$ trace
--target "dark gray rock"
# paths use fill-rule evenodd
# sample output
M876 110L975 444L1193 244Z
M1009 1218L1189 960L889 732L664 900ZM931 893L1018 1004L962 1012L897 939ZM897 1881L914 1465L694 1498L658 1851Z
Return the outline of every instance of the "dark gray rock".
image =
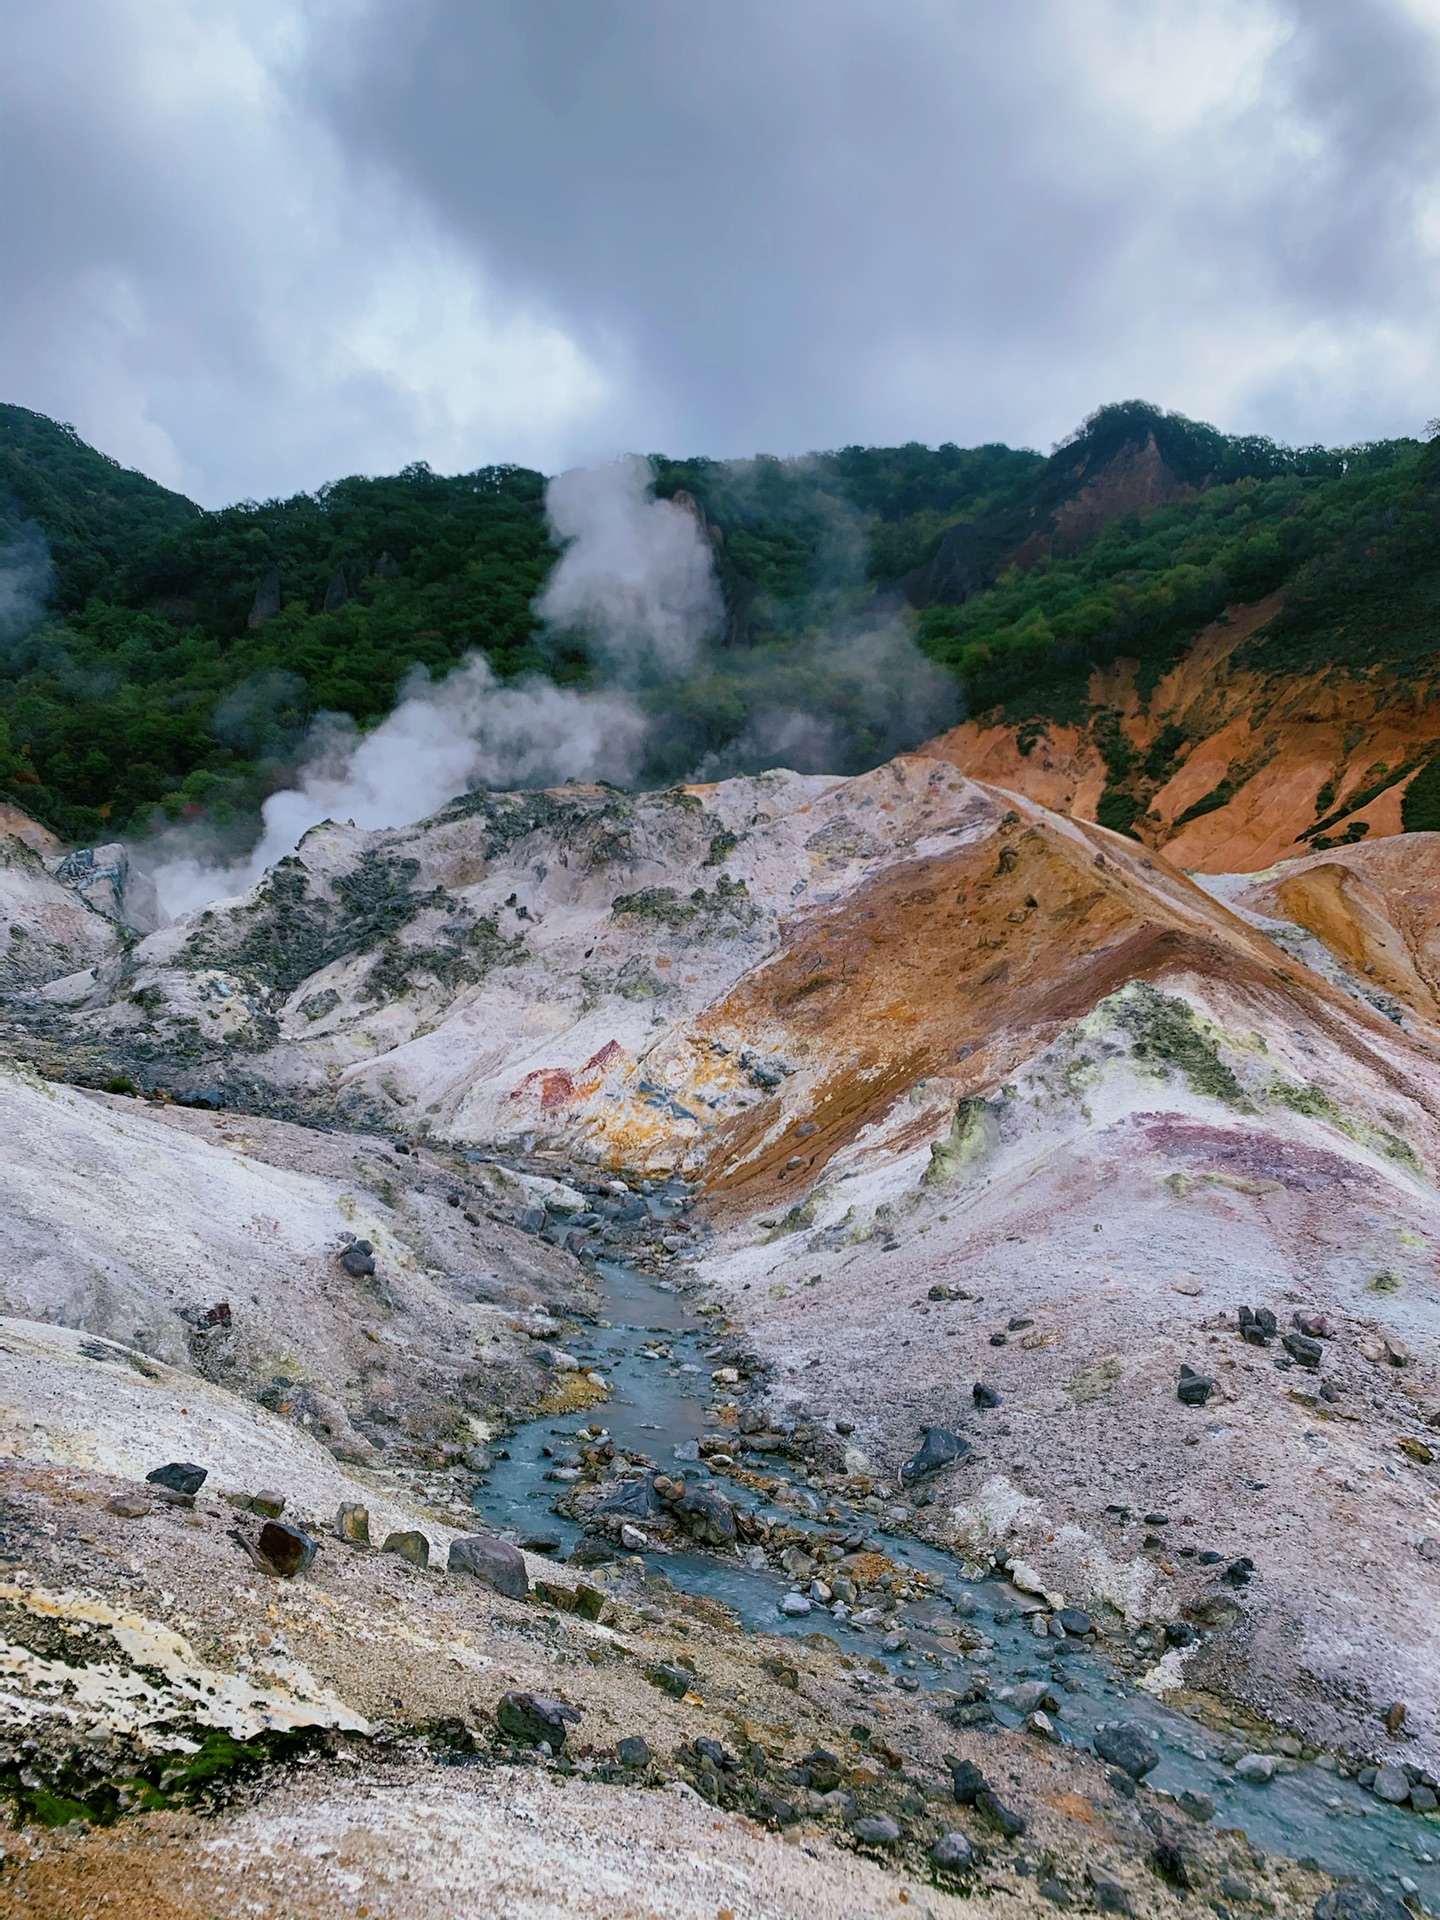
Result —
M1311 1370L1318 1369L1323 1357L1323 1348L1319 1340L1297 1332L1283 1336L1282 1344L1299 1365Z
M964 1458L971 1450L970 1442L950 1431L939 1427L925 1428L922 1444L918 1451L901 1466L899 1477L902 1483L907 1483L939 1470L947 1465Z
M622 1765L631 1768L643 1768L651 1762L651 1752L647 1742L642 1735L623 1737L617 1744L617 1757Z
M644 1520L661 1511L661 1502L650 1477L643 1477L625 1483L598 1505L595 1511L597 1515L614 1515L622 1519Z
M192 1463L172 1462L152 1470L146 1477L147 1482L183 1495L194 1496L200 1489L208 1475L208 1470Z
M1090 1634L1093 1630L1093 1622L1090 1617L1080 1609L1067 1607L1059 1610L1055 1617L1068 1635L1080 1637Z
M1053 1877L1041 1880L1037 1887L1037 1892L1041 1898L1061 1908L1069 1908L1072 1904L1071 1896L1063 1883Z
M958 1832L951 1832L941 1836L930 1848L931 1863L940 1869L952 1872L960 1872L970 1869L975 1863L976 1857L974 1848L967 1836Z
M901 1829L898 1823L887 1814L865 1815L852 1823L851 1830L857 1840L869 1846L891 1847L898 1843L901 1837Z
M1347 1880L1321 1896L1313 1910L1314 1920L1413 1920L1399 1895L1388 1892L1371 1879Z
M372 1250L367 1242L355 1242L345 1248L338 1256L339 1263L344 1271L353 1278L366 1278L374 1275L376 1268Z
M672 1511L692 1538L703 1544L722 1546L734 1542L737 1532L735 1513L730 1503L716 1488L705 1486L692 1489L672 1506Z
M998 1390L984 1382L978 1381L972 1386L972 1398L977 1408L984 1409L994 1409L1002 1405L1002 1397Z
M1204 1406L1214 1390L1214 1381L1187 1365L1182 1364L1177 1389L1177 1396L1185 1405Z
M953 1791L956 1802L962 1805L974 1805L978 1794L986 1788L987 1784L982 1770L970 1760L949 1758L946 1763L951 1769Z
M646 1679L672 1698L683 1698L690 1690L695 1677L687 1669L658 1662L644 1666L642 1670Z
M1093 1739L1094 1749L1102 1758L1134 1779L1140 1779L1159 1763L1160 1755L1141 1727L1133 1723L1120 1722L1106 1724L1096 1729Z
M1378 1768L1371 1790L1380 1799L1395 1805L1405 1804L1411 1793L1411 1783L1404 1767L1394 1763L1385 1763Z
M511 1598L524 1599L530 1589L523 1556L516 1547L494 1535L479 1535L457 1539L450 1544L447 1564L449 1572L467 1575L486 1587Z
M1129 1914L1134 1912L1129 1892L1119 1880L1101 1868L1089 1867L1086 1874L1096 1906L1103 1912Z
M564 1746L568 1724L579 1724L581 1717L580 1710L554 1697L521 1692L509 1692L503 1696L497 1709L496 1720L501 1731L529 1745L547 1744L554 1753Z
M303 1530L280 1521L270 1520L261 1528L258 1543L260 1552L282 1577L291 1578L307 1570L315 1559L316 1543Z
M1177 1804L1190 1818L1205 1825L1213 1819L1215 1811L1215 1803L1211 1795L1186 1789L1177 1796Z
M1004 1803L994 1791L987 1787L977 1793L974 1803L976 1811L1008 1838L1019 1837L1027 1831L1027 1824L1024 1817Z

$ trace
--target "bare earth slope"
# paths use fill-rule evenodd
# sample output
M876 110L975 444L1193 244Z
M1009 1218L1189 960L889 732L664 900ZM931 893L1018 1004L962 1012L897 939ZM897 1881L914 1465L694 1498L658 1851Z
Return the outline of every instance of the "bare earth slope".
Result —
M1147 1688L1350 1757L1440 1765L1440 1466L1437 1271L1440 1063L1429 899L1434 837L1419 834L1198 885L1158 852L962 774L937 748L848 781L779 774L634 799L603 788L467 797L426 823L386 834L323 826L251 893L137 941L114 930L83 967L13 993L1 1094L14 1147L0 1176L13 1342L41 1321L105 1339L321 1441L334 1470L457 1522L460 1455L554 1386L559 1317L593 1311L589 1261L611 1248L690 1276L727 1315L750 1411L819 1428L856 1507L971 1556L1006 1554L1036 1590L1153 1636L1131 1662ZM134 1473L87 1441L84 1395L71 1396L71 1438L22 1417L7 1438L35 1514L70 1497L54 1473ZM972 1450L916 1491L897 1472L927 1425L962 1433ZM640 1184L700 1197L708 1235L663 1230ZM349 1234L371 1244L376 1272L353 1277L337 1262ZM569 1641L553 1653L565 1687L594 1663ZM1240 1339L1241 1306L1274 1313L1268 1340ZM484 1654L517 1675L531 1656L501 1635ZM1178 1399L1182 1365L1213 1381L1204 1405ZM424 1717L420 1679L394 1689L401 1718ZM839 1865L835 1911L868 1910ZM273 1832L299 1835L305 1812L275 1806ZM118 1363L78 1353L97 1379L124 1380ZM223 1299L233 1324L217 1341L204 1315ZM655 1912L690 1913L680 1896L654 1891Z
M1278 598L1234 609L1198 636L1182 659L1142 692L1134 662L1123 661L1092 675L1087 694L1095 709L1113 717L1131 760L1122 788L1137 803L1133 831L1181 868L1210 872L1249 871L1310 852L1311 837L1384 836L1400 832L1403 792L1440 741L1440 707L1394 677L1353 678L1339 670L1271 679L1232 657L1280 608ZM932 744L969 776L1024 793L1053 809L1093 820L1114 772L1107 764L1100 724L1093 713L1087 723L1031 726L969 720Z

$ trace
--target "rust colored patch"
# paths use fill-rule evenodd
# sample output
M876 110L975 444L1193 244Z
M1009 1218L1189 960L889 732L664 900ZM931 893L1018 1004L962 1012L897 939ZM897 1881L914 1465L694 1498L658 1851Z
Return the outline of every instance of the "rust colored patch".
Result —
M1093 1828L1099 1828L1103 1823L1100 1813L1088 1800L1073 1791L1062 1790L1044 1796L1046 1803L1066 1816Z

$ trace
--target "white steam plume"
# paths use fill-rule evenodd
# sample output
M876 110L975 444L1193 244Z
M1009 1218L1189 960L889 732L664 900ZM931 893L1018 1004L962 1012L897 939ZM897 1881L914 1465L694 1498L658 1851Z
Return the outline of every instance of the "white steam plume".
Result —
M15 529L0 550L0 644L21 638L41 621L52 582L49 548L42 530L33 523L26 523Z
M549 482L546 500L552 531L566 547L537 603L537 611L553 626L584 631L614 678L626 686L648 678L673 678L688 672L698 661L705 642L720 630L724 611L710 547L695 514L676 502L652 498L650 462L632 455L595 469L574 469Z
M272 795L263 806L263 837L249 856L229 865L210 864L190 853L176 853L156 867L153 875L162 907L172 917L247 889L275 861L294 849L306 831L326 819L346 820L368 830L399 826L424 818L457 794L475 786L502 788L545 786L571 779L624 781L634 776L642 747L645 722L627 695L615 692L576 692L537 678L511 687L499 684L483 656L471 656L441 681L432 683L422 668L409 678L397 708L378 727L363 736L347 715L324 715L311 731L309 760L296 787Z
M299 783L264 802L262 838L248 857L228 864L203 857L190 833L180 829L137 851L137 863L151 866L162 908L172 917L247 889L315 824L334 817L371 830L411 824L471 787L526 788L578 779L629 782L641 767L647 723L629 690L640 682L683 674L696 662L723 613L709 545L694 513L649 495L649 462L629 456L593 470L573 470L549 482L546 499L550 525L564 550L535 609L549 623L585 633L610 684L597 690L562 689L538 676L512 686L499 683L482 656L473 655L438 683L420 669L404 685L398 705L381 725L363 736L347 715L322 715L311 729Z

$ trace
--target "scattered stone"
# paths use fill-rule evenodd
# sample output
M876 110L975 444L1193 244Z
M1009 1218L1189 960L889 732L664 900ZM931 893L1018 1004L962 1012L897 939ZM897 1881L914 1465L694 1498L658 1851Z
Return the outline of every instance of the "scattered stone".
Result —
M1278 1764L1274 1755L1248 1752L1235 1762L1234 1772L1237 1777L1253 1784L1267 1784L1274 1778Z
M977 1409L994 1409L1002 1405L1002 1397L996 1389L982 1381L977 1381L972 1388L972 1397Z
M1129 1892L1118 1879L1099 1867L1091 1866L1086 1871L1087 1881L1091 1888L1096 1906L1103 1912L1131 1914L1133 1909Z
M369 1519L368 1509L362 1504L354 1502L344 1502L338 1509L335 1524L335 1531L338 1537L350 1545L366 1547L370 1546Z
M424 1533L417 1531L400 1531L388 1534L383 1542L382 1551L395 1554L409 1563L423 1570L429 1567L429 1541Z
M901 1839L901 1829L898 1823L888 1815L880 1814L861 1817L852 1823L851 1831L856 1839L866 1845L881 1847L891 1847Z
M339 1264L349 1276L356 1279L367 1278L374 1275L376 1267L371 1243L365 1240L356 1240L342 1250L338 1257Z
M1297 1311L1292 1317L1295 1328L1303 1335L1313 1339L1328 1339L1334 1334L1332 1324L1324 1313Z
M715 1488L702 1486L694 1488L673 1504L673 1510L689 1534L701 1544L723 1546L735 1542L737 1531L734 1510L729 1501Z
M107 1510L113 1514L130 1519L144 1517L152 1511L152 1501L138 1489L124 1491L110 1497L106 1503Z
M496 1720L501 1731L530 1745L546 1744L552 1752L558 1752L565 1744L567 1724L578 1724L581 1718L580 1710L554 1697L521 1692L509 1692L503 1696L497 1709Z
M559 1535L551 1531L524 1531L519 1534L517 1545L524 1551L548 1555L558 1552L561 1542Z
M624 1767L636 1769L650 1765L651 1751L643 1736L634 1735L622 1738L617 1744L617 1758Z
M511 1598L524 1599L529 1591L529 1583L523 1555L516 1547L494 1535L478 1535L458 1539L452 1542L449 1549L447 1565L450 1572L467 1574L481 1584Z
M1435 1812L1440 1805L1440 1798L1433 1787L1422 1784L1412 1786L1410 1794L1410 1806L1417 1812Z
M807 1616L812 1611L812 1603L805 1595L798 1593L787 1593L779 1603L778 1609L781 1614L791 1618Z
M1394 1763L1386 1763L1378 1769L1371 1790L1377 1798L1395 1805L1402 1805L1410 1798L1411 1782L1403 1767Z
M974 1866L976 1858L974 1847L966 1835L959 1832L949 1832L937 1839L930 1849L930 1858L933 1865L948 1872L963 1872Z
M1412 1920L1409 1910L1398 1896L1387 1891L1371 1879L1358 1879L1344 1882L1321 1896L1313 1910L1314 1920Z
M642 1667L642 1672L647 1680L672 1698L681 1699L691 1690L692 1675L688 1670L665 1663L655 1662Z
M1036 1888L1039 1896L1052 1904L1062 1908L1069 1908L1072 1902L1068 1891L1060 1881L1052 1877L1041 1880Z
M146 1477L147 1483L171 1490L176 1493L193 1497L199 1490L208 1476L208 1470L192 1463L174 1462L157 1468L148 1473Z
M650 1545L648 1535L627 1522L622 1524L620 1534L621 1545L631 1552L639 1552Z
M1239 1330L1242 1338L1250 1344L1264 1347L1275 1336L1278 1326L1276 1317L1272 1310L1264 1308L1256 1310L1243 1306L1238 1311Z
M1405 1702L1396 1701L1391 1704L1385 1714L1384 1719L1387 1730L1392 1736L1398 1733L1407 1718L1408 1708Z
M261 1553L281 1577L292 1578L308 1569L313 1562L317 1550L315 1541L302 1530L280 1521L270 1520L260 1530L258 1545Z
M1003 1834L1009 1838L1019 1837L1027 1831L1027 1824L1023 1816L1006 1805L992 1789L986 1787L977 1793L974 1802L976 1810Z
M249 1505L252 1511L265 1518L278 1518L285 1509L286 1497L278 1491L263 1489L250 1497Z
M946 1763L951 1771L954 1796L957 1804L974 1806L978 1794L985 1789L987 1784L982 1770L974 1763L968 1760L947 1757Z
M1176 1395L1184 1405L1204 1406L1214 1390L1214 1381L1182 1363Z
M1134 1779L1141 1779L1159 1763L1160 1756L1142 1728L1134 1723L1119 1722L1105 1724L1096 1729L1093 1739L1094 1750L1104 1759Z
M1142 1516L1144 1524L1155 1527L1164 1527L1170 1525L1169 1516L1160 1512L1151 1512Z
M1415 1463L1425 1465L1433 1464L1436 1457L1434 1450L1425 1442L1410 1436L1402 1436L1398 1442L1399 1448Z
M1177 1804L1190 1818L1202 1824L1207 1824L1214 1818L1215 1804L1211 1795L1186 1789L1177 1796Z
M593 1621L598 1621L603 1611L606 1597L604 1590L581 1581L575 1586L570 1610L581 1617Z
M1310 1370L1318 1370L1323 1356L1323 1347L1318 1339L1299 1333L1290 1333L1283 1337L1282 1344L1286 1350L1299 1365Z
M1023 1717L1040 1708L1048 1706L1054 1708L1057 1703L1047 1680L1030 1680L1018 1684L1009 1690L1008 1704Z
M1233 1586L1242 1586L1248 1584L1254 1573L1253 1563L1248 1556L1241 1556L1227 1566L1220 1578Z
M939 1470L950 1463L963 1459L971 1450L969 1442L949 1430L938 1427L925 1428L921 1448L900 1467L899 1479L904 1484Z
M1051 1718L1044 1710L1038 1709L1025 1716L1024 1727L1035 1736L1053 1742L1058 1740L1058 1734Z
M1083 1637L1093 1632L1093 1622L1089 1615L1077 1608L1060 1608L1055 1617L1068 1636Z

